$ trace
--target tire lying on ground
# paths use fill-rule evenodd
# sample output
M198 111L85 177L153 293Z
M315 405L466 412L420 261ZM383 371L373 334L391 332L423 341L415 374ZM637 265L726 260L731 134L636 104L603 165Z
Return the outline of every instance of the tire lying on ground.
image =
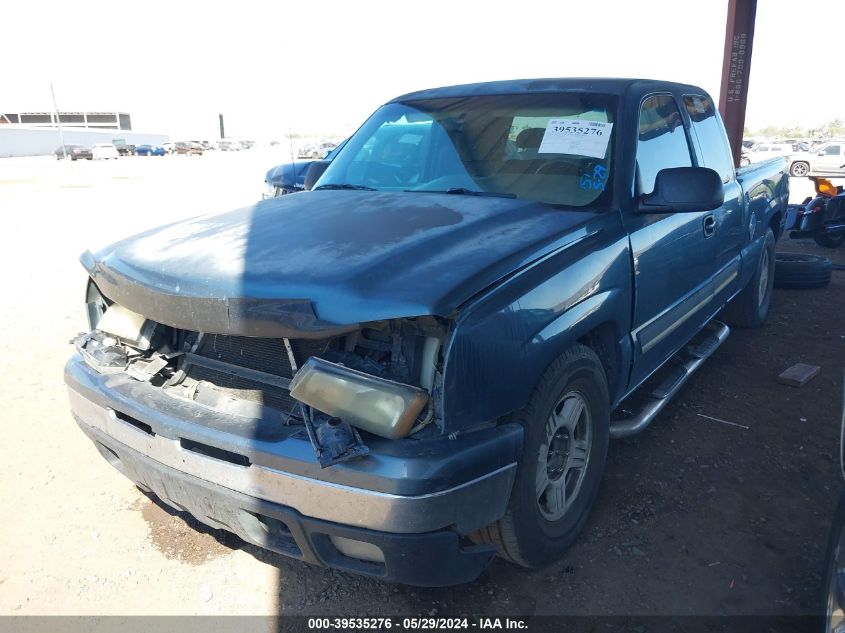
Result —
M827 286L831 279L832 264L830 259L821 256L799 253L776 253L776 262L774 278L774 287L791 289L818 288Z

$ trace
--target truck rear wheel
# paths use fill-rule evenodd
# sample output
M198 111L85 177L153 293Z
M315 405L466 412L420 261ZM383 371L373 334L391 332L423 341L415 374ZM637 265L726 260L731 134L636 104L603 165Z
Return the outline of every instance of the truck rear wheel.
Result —
M600 360L590 348L577 344L571 347L548 368L528 403L516 416L525 425L525 439L512 493L505 516L497 522L477 532L473 537L478 541L496 544L500 556L522 566L536 568L552 563L563 555L581 531L597 494L605 464L609 437L609 396L606 376Z
M725 307L724 318L731 325L750 328L762 326L768 314L770 305L775 276L775 238L772 229L768 227L764 240L757 269L745 288Z

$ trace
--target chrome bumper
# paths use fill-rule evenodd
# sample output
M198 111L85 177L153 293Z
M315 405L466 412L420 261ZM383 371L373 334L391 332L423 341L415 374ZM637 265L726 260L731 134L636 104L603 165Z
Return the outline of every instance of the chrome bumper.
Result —
M130 448L152 461L233 491L290 508L308 517L385 532L413 534L453 527L460 533L466 534L492 522L504 514L516 470L516 464L512 463L472 480L438 492L414 496L399 495L353 487L314 479L251 463L244 466L213 458L184 448L180 440L146 432L120 419L111 408L97 404L76 391L71 385L69 389L70 404L76 421L84 429L93 428L126 447Z

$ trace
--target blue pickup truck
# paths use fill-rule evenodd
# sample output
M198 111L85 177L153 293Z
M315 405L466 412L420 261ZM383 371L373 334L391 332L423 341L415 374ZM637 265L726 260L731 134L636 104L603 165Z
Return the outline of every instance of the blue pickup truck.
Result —
M728 324L753 328L765 321L772 292L775 243L781 232L789 188L782 159L734 170L723 124L708 93L696 86L637 79L552 79L495 82L427 90L399 97L376 110L330 163L316 163L319 178L311 192L266 200L246 209L192 219L142 233L80 258L90 277L85 297L91 330L80 334L64 371L75 419L107 461L160 501L272 551L316 564L410 584L440 586L475 580L495 555L533 569L560 558L581 530L599 491L609 440L639 433L729 334Z
M311 165L318 161L310 160L302 160L298 161L292 160L292 162L274 166L266 173L264 181L264 189L261 196L263 200L306 190L306 176ZM345 143L344 141L326 153L322 160L331 161Z

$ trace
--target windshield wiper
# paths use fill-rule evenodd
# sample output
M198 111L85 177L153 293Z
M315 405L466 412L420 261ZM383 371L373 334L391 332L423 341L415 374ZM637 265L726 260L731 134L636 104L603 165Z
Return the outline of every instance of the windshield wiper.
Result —
M442 193L456 195L466 195L486 197L497 197L513 199L517 197L514 193L493 192L478 190L474 190L460 187L456 187L445 190L428 190L422 189L404 190L408 192L431 193Z
M314 188L313 190L355 190L376 191L375 188L363 185L343 183L341 184L329 183Z

